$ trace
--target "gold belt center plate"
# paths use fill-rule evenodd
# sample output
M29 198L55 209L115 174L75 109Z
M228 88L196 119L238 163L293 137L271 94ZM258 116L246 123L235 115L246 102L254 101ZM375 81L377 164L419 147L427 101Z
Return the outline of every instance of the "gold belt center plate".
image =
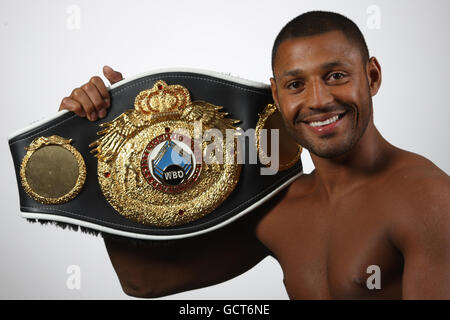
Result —
M168 85L163 81L158 81L151 89L143 91L136 97L134 110L129 110L110 122L100 125L104 129L98 133L103 136L90 145L98 158L98 180L102 191L109 203L123 216L138 223L162 227L171 227L195 221L216 209L231 194L238 182L242 165L235 163L205 163L203 154L207 146L206 142L196 138L196 126L200 122L202 132L212 128L217 129L225 136L227 129L235 129L234 124L239 121L224 117L226 113L220 112L221 107L215 106L206 102L191 102L188 90L180 85ZM226 143L224 138L222 144L225 151Z

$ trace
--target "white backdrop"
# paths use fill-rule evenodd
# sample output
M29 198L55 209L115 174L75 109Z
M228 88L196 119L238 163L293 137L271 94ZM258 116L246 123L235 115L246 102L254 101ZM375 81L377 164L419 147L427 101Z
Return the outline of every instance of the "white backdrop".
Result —
M0 0L0 90L1 120L0 135L3 139L0 156L1 171L0 192L3 209L0 213L0 298L85 299L126 299L111 265L101 238L48 226L32 225L19 217L19 200L13 166L7 142L8 135L34 121L54 114L62 98L96 74L100 75L102 66L108 64L128 77L148 70L167 67L192 67L229 73L249 79L268 83L271 74L270 63L271 46L276 35L285 23L302 12L318 9L335 11L346 15L357 23L366 37L370 52L380 60L383 73L383 85L374 100L375 123L385 138L396 146L424 155L446 172L450 173L449 140L450 107L448 101L450 66L449 20L450 4L448 0L418 1L351 0L331 1L261 1L228 0L224 1L146 1L140 0L112 1ZM275 260L267 258L252 270L226 283L167 297L173 299L287 299L280 268ZM69 289L66 283L69 276L66 269L72 265L79 266L81 273L81 288ZM312 163L305 151L302 157L306 173L312 171Z

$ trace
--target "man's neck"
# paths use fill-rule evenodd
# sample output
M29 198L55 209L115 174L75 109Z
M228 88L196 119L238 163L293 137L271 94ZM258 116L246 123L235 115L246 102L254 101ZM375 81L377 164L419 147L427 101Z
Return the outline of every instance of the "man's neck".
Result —
M330 199L338 197L343 193L350 191L381 170L387 163L390 157L393 153L394 147L387 142L381 135L372 122L368 126L365 132L354 148L344 155L332 159L322 158L311 153L311 157L315 167L315 172L318 184L324 188Z

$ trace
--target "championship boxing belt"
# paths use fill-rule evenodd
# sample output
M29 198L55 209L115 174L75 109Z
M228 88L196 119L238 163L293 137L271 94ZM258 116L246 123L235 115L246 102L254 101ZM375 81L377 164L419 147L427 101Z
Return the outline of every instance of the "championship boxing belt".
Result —
M301 150L285 129L281 115L272 103L270 86L209 71L178 69L152 72L118 82L110 87L111 106L105 118L92 122L67 111L60 111L57 116L35 124L11 136L9 141L19 189L21 215L27 219L65 223L125 237L156 240L184 238L208 232L226 225L256 208L287 186L303 173L300 157ZM276 171L263 174L272 166L273 154L279 150L279 164Z

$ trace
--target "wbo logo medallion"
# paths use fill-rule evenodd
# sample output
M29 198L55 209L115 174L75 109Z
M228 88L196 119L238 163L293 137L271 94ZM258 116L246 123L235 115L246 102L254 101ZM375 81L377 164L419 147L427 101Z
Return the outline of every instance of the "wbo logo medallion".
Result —
M111 122L101 124L100 138L90 144L92 151L98 159L98 181L105 197L118 213L127 218L139 223L161 227L170 227L194 221L210 213L222 203L234 189L238 182L242 166L235 161L227 163L212 163L203 161L211 152L209 145L219 143L224 150L227 141L202 141L202 132L212 129L219 130L224 137L228 129L236 129L235 125L238 121L227 117L227 113L221 111L222 107L202 101L191 101L189 90L180 85L169 85L160 79L150 89L140 92L135 99L134 108L123 113Z
M141 168L144 176L148 183L155 188L161 191L169 193L181 192L192 185L198 178L201 172L202 164L195 161L194 150L194 145L190 138L180 134L174 133L167 133L156 137L148 144L143 153L141 163Z

